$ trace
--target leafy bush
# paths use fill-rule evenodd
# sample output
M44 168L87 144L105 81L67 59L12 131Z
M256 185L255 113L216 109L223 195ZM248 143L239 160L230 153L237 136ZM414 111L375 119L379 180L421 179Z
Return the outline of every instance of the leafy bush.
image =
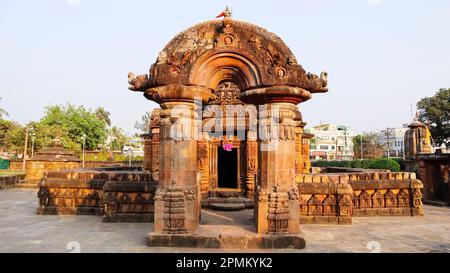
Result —
M107 151L102 151L96 154L86 154L85 156L85 160L88 161L102 162L111 160L111 156L109 152ZM118 162L124 161L128 161L130 159L130 155L122 154L113 154L113 156L112 160ZM144 157L135 155L132 158L133 161L142 161ZM80 157L81 159L81 154Z
M374 169L387 169L395 172L400 170L400 164L396 160L384 158L372 160L364 160L342 161L331 161L319 160L311 163L315 167L336 167L351 168Z
M318 167L327 167L328 162L324 160L319 160L314 162L313 161L313 166Z
M355 161L351 161L351 167L354 168L362 168L362 162L358 160L353 160Z
M373 160L369 160L365 159L367 160L363 160L359 161L361 162L361 168L366 169L368 169L370 164L372 161Z
M400 171L400 164L396 161L392 159L384 158L374 159L369 165L369 168L372 169L386 169L396 172Z

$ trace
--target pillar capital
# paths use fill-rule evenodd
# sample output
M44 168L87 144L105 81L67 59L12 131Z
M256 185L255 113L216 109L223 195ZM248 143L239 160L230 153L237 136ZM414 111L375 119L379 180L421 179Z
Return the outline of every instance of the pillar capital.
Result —
M165 108L166 103L170 103L167 105L173 105L173 103L182 103L180 102L192 103L196 102L207 103L213 94L211 89L205 87L193 85L172 84L168 85L164 85L150 88L145 91L144 96L148 99L156 102L160 104L162 108Z
M268 87L247 90L240 95L240 99L246 103L261 105L262 104L283 103L290 103L295 105L313 98L310 92L306 90L299 87L285 86L270 86Z

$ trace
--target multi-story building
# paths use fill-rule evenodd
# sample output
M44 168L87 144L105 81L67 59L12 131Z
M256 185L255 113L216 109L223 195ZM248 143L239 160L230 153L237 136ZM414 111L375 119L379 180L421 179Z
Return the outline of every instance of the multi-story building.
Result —
M314 126L308 131L315 136L311 146L310 155L312 159L337 160L353 160L354 156L353 147L353 139L355 135L353 131L349 130L346 126L331 124L320 124L322 125Z
M408 129L408 125L404 124L402 128L387 128L382 130L378 133L379 135L380 141L383 145L385 150L384 152L384 156L397 157L404 157L404 137L405 133Z

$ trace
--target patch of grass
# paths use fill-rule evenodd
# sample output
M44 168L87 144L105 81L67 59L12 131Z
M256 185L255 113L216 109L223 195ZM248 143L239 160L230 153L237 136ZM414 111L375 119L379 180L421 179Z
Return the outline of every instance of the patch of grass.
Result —
M16 171L4 170L0 170L0 176L8 176L12 175L25 174L25 172L23 171Z

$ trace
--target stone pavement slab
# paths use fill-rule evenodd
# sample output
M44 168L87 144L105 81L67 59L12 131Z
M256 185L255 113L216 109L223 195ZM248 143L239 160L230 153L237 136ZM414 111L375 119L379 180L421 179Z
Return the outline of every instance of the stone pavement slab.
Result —
M148 233L153 230L153 223L102 223L102 217L96 216L40 216L35 214L38 203L36 190L22 189L0 190L0 252L68 252L80 250L82 252L198 252L282 252L318 252L329 253L352 252L365 253L376 251L389 253L398 252L450 252L450 208L425 206L425 217L375 217L353 218L352 226L301 225L301 230L306 241L306 248L301 250L287 249L268 250L260 249L225 249L146 247ZM252 221L253 210L247 210L236 212L221 212L205 210L202 213L202 224L210 226L216 226L228 231L253 230Z

